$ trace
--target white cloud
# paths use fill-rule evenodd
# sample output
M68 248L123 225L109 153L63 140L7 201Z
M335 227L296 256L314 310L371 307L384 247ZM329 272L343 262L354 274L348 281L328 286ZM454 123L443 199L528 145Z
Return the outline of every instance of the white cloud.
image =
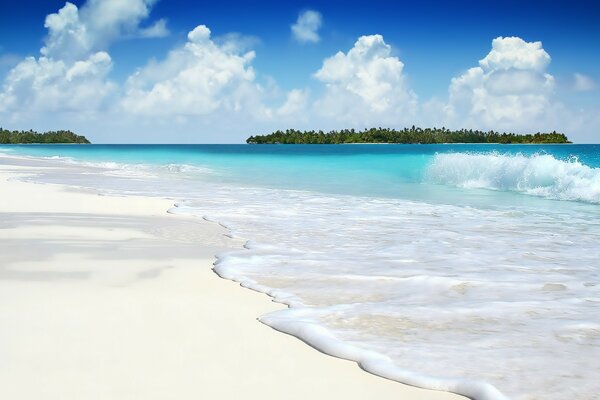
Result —
M498 37L492 41L492 49L486 57L479 61L479 66L471 68L460 76L452 79L449 90L449 102L445 108L445 120L452 125L487 129L530 130L542 129L552 119L552 111L558 105L553 103L553 95L555 83L554 77L545 71L551 59L547 52L543 49L541 42L528 42L516 37Z
M404 64L396 57L391 55L391 49L380 34L379 35L361 36L347 53L340 52L325 60L320 70L316 72L314 76L325 84L325 91L322 97L316 101L315 112L324 117L340 120L353 125L381 124L385 123L398 124L409 119L416 113L417 99L414 93L408 88L403 72Z
M218 46L212 39L210 30L203 24L188 33L188 41L183 47L172 50L162 62L152 62L135 72L127 81L124 98L121 103L122 109L129 113L156 116L195 116L212 114L219 111L257 113L259 117L266 112L260 101L261 89L255 82L255 73L250 64L255 56L255 52L237 53L237 47L228 42Z
M92 46L85 25L80 22L79 15L79 9L73 4L68 2L57 13L49 14L46 18L44 27L48 29L48 33L45 41L46 45L40 51L43 56L61 59L66 57L75 59L90 52Z
M322 24L322 16L319 12L312 10L308 10L299 14L298 18L295 24L291 25L291 29L293 36L297 41L305 43L308 42L315 43L319 41L320 37L318 31Z
M116 85L107 78L112 66L112 59L105 49L115 40L132 35L150 37L163 35L167 32L165 20L160 20L149 28L143 29L139 27L140 22L147 17L155 0L88 0L80 9L74 4L67 2L58 12L48 15L45 20L45 26L48 30L44 46L40 50L41 55L37 58L29 57L21 61L8 73L0 93L0 111L9 112L13 119L20 115L29 115L33 112L68 112L75 111L98 112L105 106L109 97L117 91Z
M231 32L217 37L212 37L211 40L225 51L235 53L235 52L240 53L248 51L253 49L253 48L261 43L261 40L257 37L253 36L245 35L235 32Z
M547 67L551 60L550 56L542 47L542 43L538 41L536 42L526 42L522 39L518 37L498 37L492 41L492 49L485 58L479 61L480 67L487 71L500 70L513 70L511 69L542 71Z
M167 23L166 19L160 19L152 25L146 28L139 29L138 36L142 38L160 38L168 36L171 33L167 27Z
M282 106L277 109L277 115L285 117L299 117L301 118L306 116L306 111L308 106L309 98L309 94L308 90L294 89L287 93L286 100Z
M234 33L213 38L209 29L202 24L189 32L187 42L173 49L160 61L151 61L131 75L121 88L108 78L114 62L107 52L109 45L120 38L161 37L169 33L165 19L145 24L155 0L89 0L80 8L68 2L56 13L48 15L45 22L48 33L39 57L29 57L18 62L0 55L0 64L16 64L7 75L0 90L0 118L11 123L18 118L28 127L55 128L76 127L100 141L204 141L223 142L240 140L249 135L292 127L322 129L379 126L401 127L414 124L516 131L525 130L564 129L566 133L585 131L597 126L597 113L569 110L554 99L555 81L547 71L551 58L539 42L527 42L519 38L498 38L493 40L491 51L474 67L451 80L448 99L432 99L420 105L408 84L403 62L397 57L381 35L361 36L347 52L341 51L324 60L322 66L313 76L323 86L310 90L301 87L285 92L263 75L259 80L252 64L256 54L252 49L259 39ZM317 42L322 19L317 11L308 11L300 15L291 30L298 41ZM584 74L574 74L573 90L594 90L596 83ZM130 137L134 131L144 131L143 138Z
M96 51L105 50L113 42L119 38L135 36L144 37L154 37L168 34L165 20L160 20L148 28L140 28L141 21L147 18L155 0L89 0L79 9L73 4L68 2L58 12L47 16L45 22L45 26L48 30L45 45L41 50L41 55L55 59L70 60L78 59Z
M573 89L576 91L591 91L595 89L597 85L595 81L590 77L580 73L575 73L573 77L574 78L573 83Z
M11 70L4 83L3 90L0 94L0 111L9 111L15 114L31 115L31 113L42 112L97 111L103 106L108 96L115 92L116 88L114 84L105 79L112 66L111 57L105 52L97 52L85 59L71 64L45 57L36 58L28 57Z

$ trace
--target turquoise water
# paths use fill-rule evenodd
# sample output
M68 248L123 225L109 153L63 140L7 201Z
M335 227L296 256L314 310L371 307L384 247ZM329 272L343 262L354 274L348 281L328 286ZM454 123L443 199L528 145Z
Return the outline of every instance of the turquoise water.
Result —
M40 166L29 180L69 184L110 192L172 197L178 204L169 212L193 215L224 224L234 236L247 240L244 250L219 255L215 270L221 276L267 294L290 308L259 317L263 323L298 337L329 354L359 362L367 371L414 385L457 392L478 399L531 399L598 398L600 367L600 197L600 145L253 145L117 146L29 145L0 147L0 163L19 162L19 157L33 157Z
M472 191L468 192L451 190L457 186L466 188L462 180L470 177L463 176L447 177L447 181L440 181L428 175L428 170L436 156L443 154L489 154L526 157L549 155L559 162L555 165L570 165L577 163L592 168L600 168L600 145L483 145L460 144L456 145L265 145L258 146L244 145L96 145L84 146L62 145L39 145L5 146L15 153L44 157L59 156L88 161L154 165L190 165L211 168L216 173L211 177L221 181L259 185L269 187L318 191L329 193L406 198L418 200L463 202L481 204L487 202L491 204L505 200L497 193L489 200L489 193ZM502 187L481 184L482 188L516 191L516 186L524 176L509 177L515 180ZM598 197L584 195L568 197L564 199L597 202ZM546 186L564 177L548 173ZM481 165L477 165L474 159L471 168L489 168L488 160L480 160ZM494 173L510 173L505 169ZM527 201L512 198L508 201ZM529 171L533 174L547 171ZM479 186L472 185L471 190Z

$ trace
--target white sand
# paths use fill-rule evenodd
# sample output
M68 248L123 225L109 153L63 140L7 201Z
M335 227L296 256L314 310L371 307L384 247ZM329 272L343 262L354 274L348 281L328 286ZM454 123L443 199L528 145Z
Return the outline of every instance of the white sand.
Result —
M260 315L283 306L271 302L265 295L241 288L235 283L218 278L211 270L214 254L241 244L224 237L222 227L195 219L165 214L171 203L166 200L137 197L111 197L74 191L61 186L26 183L6 179L28 171L26 167L0 166L0 399L70 400L177 399L259 399L462 399L457 395L414 388L370 375L351 362L323 355L295 338L275 331L255 320Z

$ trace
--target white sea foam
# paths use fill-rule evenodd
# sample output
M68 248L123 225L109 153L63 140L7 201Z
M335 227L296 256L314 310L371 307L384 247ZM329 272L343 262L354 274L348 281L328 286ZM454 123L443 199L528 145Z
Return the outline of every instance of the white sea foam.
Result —
M552 210L489 210L397 200L344 196L316 196L308 192L222 187L205 197L181 203L175 211L208 216L227 225L237 237L253 238L244 251L221 255L215 269L222 276L268 294L292 308L263 316L261 320L277 329L294 335L327 353L356 361L367 371L414 385L458 392L477 399L536 399L593 398L599 390L594 378L600 373L596 360L600 357L600 339L594 328L600 317L600 304L588 300L599 296L597 260L600 255L598 214L556 212Z
M226 185L207 182L191 186L189 180L176 180L158 167L155 179L127 181L125 185L115 176L96 177L54 172L37 179L62 179L99 188L184 198L172 212L191 214L224 224L235 237L248 239L246 249L220 255L214 270L224 277L266 293L291 308L262 316L263 323L298 337L329 354L357 361L367 371L414 385L457 392L479 400L598 398L600 367L600 281L597 261L600 257L600 210L594 205L572 203L574 207L553 207L535 198L540 205L485 209L392 199L319 194L310 192ZM488 187L496 189L513 187L513 177L523 175L522 168L496 167L506 176ZM500 164L511 164L510 157L494 155ZM516 158L522 167L539 161ZM467 179L448 180L443 183L462 185ZM491 163L477 161L481 169ZM448 162L439 155L434 162Z
M496 153L475 154L465 153L443 153L435 156L427 171L427 177L429 181L441 184L448 184L468 188L479 188L515 191L537 196L561 200L571 200L595 203L600 203L600 169L587 166L574 157L568 160L560 160L548 154L538 154L530 156L522 155L511 155Z
M177 163L163 164L131 163L98 160L92 161L85 161L66 156L57 156L35 157L21 154L17 155L11 154L7 154L5 157L15 158L56 161L61 163L78 167L81 174L102 174L107 176L111 176L135 178L162 178L172 177L174 173L180 178L191 178L210 175L216 172L208 167L186 164L175 164Z

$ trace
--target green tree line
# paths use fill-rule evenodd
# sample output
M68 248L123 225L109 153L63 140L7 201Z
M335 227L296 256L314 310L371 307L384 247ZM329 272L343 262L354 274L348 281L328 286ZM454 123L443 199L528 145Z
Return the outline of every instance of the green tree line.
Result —
M332 144L355 143L383 143L416 144L467 143L531 144L556 143L571 143L565 135L557 132L528 134L501 133L496 131L462 130L451 130L444 128L421 128L413 126L399 130L384 128L374 128L357 131L353 129L335 130L327 132L310 130L311 131L302 131L291 129L283 131L279 130L267 135L258 135L249 137L246 142L252 144Z
M68 143L89 144L90 142L84 136L78 135L68 130L50 131L43 133L39 133L32 130L26 131L11 131L0 128L0 144L25 144L38 143L42 144L55 143Z

